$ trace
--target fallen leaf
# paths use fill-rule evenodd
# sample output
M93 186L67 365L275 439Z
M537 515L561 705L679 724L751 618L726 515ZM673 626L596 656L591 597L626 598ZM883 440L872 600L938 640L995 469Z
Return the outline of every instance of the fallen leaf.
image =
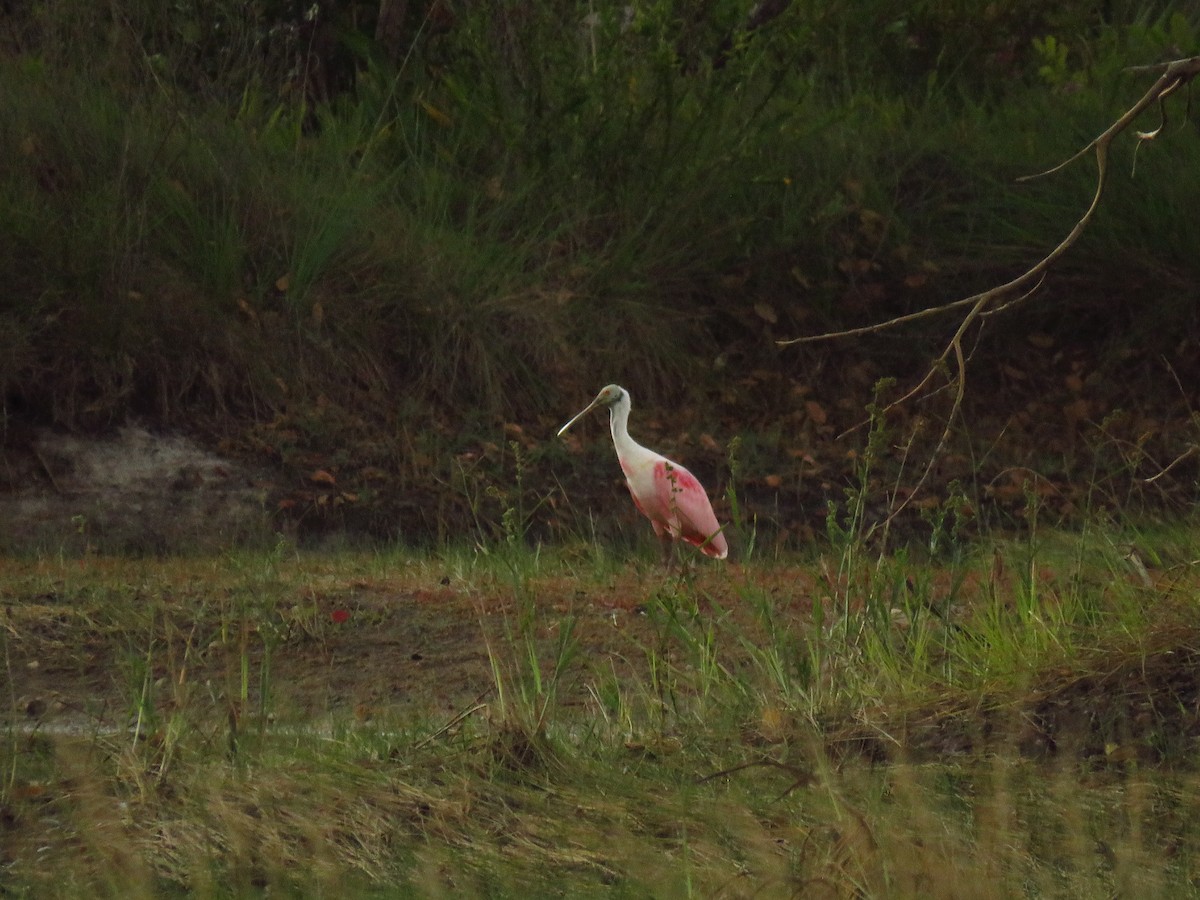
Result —
M23 785L18 784L11 787L11 795L14 799L26 801L39 799L47 795L47 787L44 783L34 782L30 782Z
M336 485L336 478L326 470L319 469L312 472L309 476L309 480L314 483L332 485Z
M827 414L822 405L814 400L806 400L804 406L809 418L817 425L824 425L827 421Z
M759 734L765 743L779 743L783 741L786 735L786 728L787 720L785 715L778 707L765 707L762 712L759 725Z
M762 319L771 324L776 324L779 317L771 305L765 302L759 302L754 305L754 309L757 315Z
M426 114L436 122L444 127L448 127L452 125L452 120L448 115L429 102L424 100L418 100L419 104Z
M837 268L845 274L853 276L860 276L870 273L876 266L872 259L857 257L845 258L837 262Z
M769 487L775 489L779 488L782 483L782 478L777 474L771 474L764 477L764 483Z
M1091 405L1087 399L1080 397L1063 407L1063 412L1069 423L1073 425L1089 418L1091 413Z
M276 280L275 284L275 288L282 293L286 293L290 286L290 273L285 273Z
M672 755L679 752L682 748L682 744L678 739L671 737L662 737L660 738L652 738L645 741L630 740L625 742L625 748L631 752L642 754L652 758Z

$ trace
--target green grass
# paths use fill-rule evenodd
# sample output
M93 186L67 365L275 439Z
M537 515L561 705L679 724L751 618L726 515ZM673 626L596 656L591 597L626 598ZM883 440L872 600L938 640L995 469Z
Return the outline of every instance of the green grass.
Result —
M891 22L881 6L864 32L804 3L717 66L690 55L740 17L735 4L723 3L687 43L674 44L669 4L651 4L627 27L605 14L591 42L563 42L562 10L542 10L504 40L488 16L470 14L443 43L451 63L390 69L362 59L356 89L315 108L275 97L232 50L210 89L170 83L157 71L175 58L190 72L206 22L181 23L175 47L163 22L134 11L113 27L113 43L59 56L53 27L4 64L5 173L2 275L10 286L11 350L0 373L7 391L58 424L104 421L147 409L169 421L203 413L261 415L326 397L405 428L432 410L463 406L492 417L539 414L614 378L674 397L688 381L710 388L711 361L732 351L741 368L794 365L769 353L769 339L876 318L982 287L1056 243L1086 203L1092 176L1084 165L1034 185L1015 186L1012 177L1048 168L1087 141L1142 88L1122 68L1195 41L1184 17L1156 12L1098 27L1082 12L1048 21L1024 6L998 27L1063 28L1053 72L1037 74L1038 54L1026 47L992 93L951 64L921 84L919 52L902 62L888 55L941 29L963 41L965 24L937 3ZM1140 152L1138 179L1127 179L1129 153L1119 147L1111 207L1068 264L1074 278L1102 266L1101 284L1164 288L1153 322L1185 316L1178 292L1192 274L1192 142L1164 139ZM411 399L397 409L374 401L397 393ZM1108 265L1118 247L1124 268Z
M618 896L786 893L881 896L1042 895L1192 891L1200 839L1186 811L1195 801L1195 590L1194 531L1177 527L1126 534L1099 527L980 545L947 564L922 561L912 551L868 558L838 572L834 544L809 561L781 559L669 579L642 564L498 547L494 552L298 554L287 548L206 560L34 559L4 562L6 723L0 743L5 881L18 895L286 892L505 896L518 893ZM1145 564L1146 579L1124 554L1131 538Z

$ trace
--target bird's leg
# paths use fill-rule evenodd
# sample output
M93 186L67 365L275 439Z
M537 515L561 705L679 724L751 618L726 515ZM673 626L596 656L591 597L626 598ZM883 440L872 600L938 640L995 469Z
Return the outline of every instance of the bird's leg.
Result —
M662 564L667 574L671 573L675 556L675 541L670 534L664 531L659 537L662 556Z

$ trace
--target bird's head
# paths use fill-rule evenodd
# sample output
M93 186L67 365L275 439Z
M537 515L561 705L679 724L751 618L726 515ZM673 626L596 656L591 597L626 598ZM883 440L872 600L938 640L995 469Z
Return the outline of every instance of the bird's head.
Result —
M622 399L627 393L623 388L615 384L610 384L601 390L591 405L592 407L601 406L608 408L614 405Z
M618 385L610 384L603 388L589 405L576 415L559 430L558 437L566 432L574 423L597 407L611 408L629 396L627 391Z

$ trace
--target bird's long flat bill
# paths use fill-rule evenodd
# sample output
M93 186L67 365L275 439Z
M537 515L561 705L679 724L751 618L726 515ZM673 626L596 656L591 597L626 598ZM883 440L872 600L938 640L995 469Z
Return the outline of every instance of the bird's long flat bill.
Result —
M577 414L557 431L557 436L561 436L576 422L594 409L599 403L600 397L598 396L585 408Z

